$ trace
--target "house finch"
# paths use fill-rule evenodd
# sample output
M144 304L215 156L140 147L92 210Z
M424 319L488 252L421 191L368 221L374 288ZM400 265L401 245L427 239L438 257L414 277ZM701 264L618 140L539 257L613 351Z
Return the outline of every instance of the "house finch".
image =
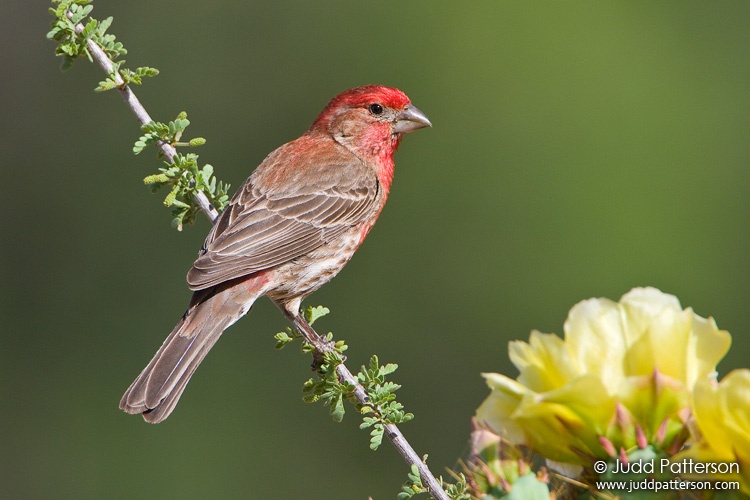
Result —
M255 300L266 294L291 320L299 319L301 301L335 276L351 258L374 224L386 201L393 175L393 156L404 134L432 124L399 89L370 85L342 92L332 100L303 135L273 151L256 169L238 190L209 233L197 259L187 275L188 285L194 292L187 310L151 361L122 396L120 408L129 413L142 413L146 421L156 424L169 416L194 372L223 331L248 312Z

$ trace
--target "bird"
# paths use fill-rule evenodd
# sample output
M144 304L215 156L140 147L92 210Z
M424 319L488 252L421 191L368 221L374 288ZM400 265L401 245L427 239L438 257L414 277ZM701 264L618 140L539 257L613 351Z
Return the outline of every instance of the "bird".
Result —
M121 397L120 408L129 414L141 414L148 423L160 423L171 414L194 372L225 330L246 314L257 299L266 295L293 323L300 319L300 305L306 297L336 276L352 257L374 225L386 202L394 174L394 155L404 135L432 125L426 115L413 105L405 93L396 88L379 85L366 85L341 92L330 101L304 134L270 153L239 188L210 230L195 262L187 274L187 284L193 292L187 310L149 363Z

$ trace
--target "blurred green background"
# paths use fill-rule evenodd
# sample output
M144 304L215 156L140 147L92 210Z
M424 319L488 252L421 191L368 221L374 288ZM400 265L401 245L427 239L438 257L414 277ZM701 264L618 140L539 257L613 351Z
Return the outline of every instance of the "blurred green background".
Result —
M185 108L193 123L189 135L209 138L200 158L216 166L218 177L238 186L269 151L302 133L332 96L347 88L370 82L399 86L435 125L406 138L399 152L391 198L374 232L344 272L307 302L328 305L334 313L319 324L349 342L349 364L355 369L376 352L383 361L399 363L400 399L417 417L402 430L438 474L465 453L471 415L487 393L481 371L516 372L507 359L507 341L527 338L531 329L560 333L568 310L579 300L600 295L616 299L635 286L652 285L670 293L734 334L734 345L719 371L749 365L748 312L750 301L748 194L750 187L750 1L519 2L339 1L213 2L182 0L95 0L94 16L116 18L111 31L127 45L129 66L154 65L163 73L136 91L154 118L167 121ZM148 361L185 308L190 295L183 280L209 227L204 219L180 234L170 229L168 212L140 181L158 166L151 152L135 157L129 152L140 131L118 95L92 93L103 73L84 60L63 75L46 34L50 21L44 1L6 0L1 24L0 145L3 184L0 258L0 391L0 481L3 498L285 498L338 499L394 498L408 469L389 444L373 454L353 412L335 425L324 408L301 402L301 383L309 377L309 360L293 348L277 353L272 336L287 323L265 298L220 341L196 375L172 418L155 427L117 410L120 395Z

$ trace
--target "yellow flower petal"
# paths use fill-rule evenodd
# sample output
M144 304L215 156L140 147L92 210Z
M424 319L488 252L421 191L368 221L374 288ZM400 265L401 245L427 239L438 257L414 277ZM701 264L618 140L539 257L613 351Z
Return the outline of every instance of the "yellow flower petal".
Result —
M744 493L750 493L750 369L733 370L719 383L705 379L697 382L695 387L693 413L698 430L695 434L695 441L689 449L675 458L679 459L688 457L704 463L726 462L738 464L739 474L731 474L715 477L724 480L739 480Z
M622 359L630 340L626 337L623 327L621 315L618 304L607 299L590 299L576 304L571 310L564 325L565 339L569 354L580 373L594 373L601 374L602 381L609 389L611 393L615 391L623 374Z
M512 379L496 373L484 373L483 375L492 391L476 411L476 418L479 423L487 426L497 434L502 435L514 444L525 444L525 436L522 429L512 417L524 396L530 392L526 387Z
M618 303L604 298L581 301L572 308L564 325L565 338L533 331L528 342L514 341L509 346L510 358L520 373L516 380L497 374L484 374L492 393L477 410L477 417L499 433L506 433L515 444L526 442L546 457L557 461L586 464L584 457L608 457L598 437L607 437L616 448L634 446L637 431L646 439L667 445L684 431L684 417L690 405L692 388L696 383L711 380L717 363L729 349L730 337L726 331L719 330L713 320L700 317L690 309L682 309L677 298L653 288L636 288L625 294ZM750 419L744 429L740 424L723 431L738 434L750 427ZM719 432L708 424L706 433ZM741 444L745 438L739 435L734 439ZM673 443L681 445L681 438Z
M599 378L592 375L584 375L559 389L542 394L527 394L511 416L522 427L526 434L530 445L546 457L559 462L590 464L590 458L604 453L597 437L604 433L610 416L614 410L614 400L609 397Z
M545 392L562 386L578 375L578 371L572 364L564 341L556 335L532 331L529 343L518 341L511 342L509 346L509 355L512 362L520 371L518 381L535 392Z
M691 349L684 379L687 385L691 387L698 381L714 376L717 364L727 353L731 344L731 336L726 330L719 330L713 318L703 318L693 314L692 329L694 335L690 344Z

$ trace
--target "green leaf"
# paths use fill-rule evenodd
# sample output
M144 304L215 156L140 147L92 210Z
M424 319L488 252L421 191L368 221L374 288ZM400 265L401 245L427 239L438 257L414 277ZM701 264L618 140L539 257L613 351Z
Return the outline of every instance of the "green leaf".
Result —
M370 433L371 438L370 441L370 447L373 451L377 450L382 443L384 432L384 426L379 423L375 425Z
M308 306L305 311L304 315L306 319L310 325L314 324L316 320L330 313L330 309L324 306L319 306L311 307L313 306Z
M379 361L377 355L373 355L370 360L369 364L371 372L373 373L377 373L379 368Z
M416 495L422 493L427 492L426 488L424 488L418 468L416 464L411 464L410 471L407 476L408 478L407 482L402 486L402 490L396 498L405 500L411 498Z
M423 486L422 484L421 475L418 468L417 464L412 463L410 467L410 472L408 473L408 477L411 483L419 486Z
M99 23L98 30L97 28L97 33L99 36L103 36L112 23L113 19L112 15Z
M135 72L138 76L145 77L153 77L158 75L159 74L159 70L155 68L149 67L138 67Z
M332 418L335 422L339 423L343 420L345 413L343 398L342 394L338 393L336 396L331 399L331 407L330 414Z
M182 201L178 199L175 199L172 204L174 206L185 210L185 218L190 215L190 211L188 210L193 209L191 205Z
M209 187L211 183L211 179L213 174L214 169L210 164L206 164L200 171L199 181L198 187L203 188Z
M111 90L117 87L117 86L116 82L111 79L108 79L103 81L99 82L99 84L94 90L97 92L101 92Z
M98 24L96 20L90 19L84 27L83 31L79 35L84 43L92 37L96 30Z
M360 425L359 428L363 430L367 428L371 427L379 423L379 419L378 418L370 417L363 417L363 421Z
M64 28L61 27L57 24L55 24L51 30L46 34L46 38L52 40L52 39L57 40L60 35L60 34L65 32Z
M394 363L389 363L384 366L380 368L380 373L383 375L389 375L393 373L398 369L398 365Z

